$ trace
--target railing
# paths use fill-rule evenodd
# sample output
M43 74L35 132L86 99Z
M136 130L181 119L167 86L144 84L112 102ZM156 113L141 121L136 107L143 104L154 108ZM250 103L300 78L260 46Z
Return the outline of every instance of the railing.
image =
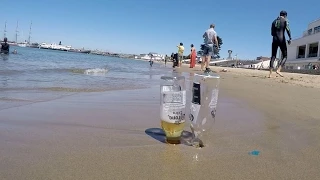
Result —
M320 32L319 30L313 31L307 31L309 30L303 32L303 37L312 35L317 33Z
M320 29L318 27L320 26L316 27L313 28L309 30L312 30L310 31L308 30L304 31L302 37L303 37L315 34L320 32Z
M317 54L319 53L312 53L308 54L309 59L311 57L317 57Z
M315 20L313 20L313 21L309 23L309 25L320 20L320 18L319 18Z

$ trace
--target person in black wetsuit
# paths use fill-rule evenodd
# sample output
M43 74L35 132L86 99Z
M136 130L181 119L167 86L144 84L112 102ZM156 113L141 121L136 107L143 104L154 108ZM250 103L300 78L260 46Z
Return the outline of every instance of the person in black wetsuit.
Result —
M6 54L10 53L9 52L9 47L10 47L8 43L7 42L7 38L4 38L4 43L1 43L1 53Z
M276 71L276 73L283 77L283 76L280 72L281 70L284 66L287 59L287 47L285 35L285 31L286 31L289 37L288 45L289 44L291 43L291 34L287 17L287 12L285 11L281 11L279 17L272 22L271 31L271 35L273 36L272 47L272 56L270 62L270 72L269 77L271 77L272 72L277 53L278 48L279 46L282 53L282 58L280 62L278 63L278 67Z

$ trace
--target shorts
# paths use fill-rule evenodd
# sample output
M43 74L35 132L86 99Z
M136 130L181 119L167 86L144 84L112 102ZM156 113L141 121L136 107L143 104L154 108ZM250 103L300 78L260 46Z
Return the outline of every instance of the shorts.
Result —
M212 44L202 44L201 47L202 52L202 56L212 56L214 53L214 45Z
M183 59L183 55L179 54L178 55L178 60L180 63Z

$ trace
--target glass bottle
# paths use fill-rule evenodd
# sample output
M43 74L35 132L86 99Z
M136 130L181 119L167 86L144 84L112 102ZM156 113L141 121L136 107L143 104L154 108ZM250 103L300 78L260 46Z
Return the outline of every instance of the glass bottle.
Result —
M186 99L185 80L185 76L174 75L170 76L161 76L160 95L160 112L161 126L166 135L166 139L167 143L174 144L179 144L182 133L185 126L185 117Z

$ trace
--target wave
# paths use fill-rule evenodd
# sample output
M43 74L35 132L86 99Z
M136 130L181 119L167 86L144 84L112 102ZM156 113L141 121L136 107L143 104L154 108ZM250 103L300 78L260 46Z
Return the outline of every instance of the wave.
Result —
M108 71L108 69L94 68L96 69L89 69L85 70L84 74L91 75L103 75L107 73Z
M42 88L37 88L40 90L52 91L61 92L103 92L107 90L103 88L80 88L64 87L44 87Z
M16 98L4 97L0 97L0 101L9 101L14 102L12 101L25 102L32 102L32 100L24 99Z
M105 75L107 74L109 70L104 68L93 68L89 69L70 69L70 72L75 73L88 75L101 76Z
M3 92L11 92L26 93L30 93L34 92L35 94L48 91L55 92L78 93L76 92L101 92L117 90L118 90L141 89L149 87L148 85L134 84L133 84L113 85L115 84L111 85L108 85L100 87L95 86L85 87L75 87L61 86L41 87L19 87L13 88L15 87L9 88L1 88L0 86L0 101L28 101L30 100L26 99L3 97Z
M26 73L64 73L76 73L90 75L105 75L109 70L105 68L91 68L87 69L75 68L48 68L44 69L29 69L19 70L15 70L5 69L7 70L0 69L0 74L5 75L12 75Z

